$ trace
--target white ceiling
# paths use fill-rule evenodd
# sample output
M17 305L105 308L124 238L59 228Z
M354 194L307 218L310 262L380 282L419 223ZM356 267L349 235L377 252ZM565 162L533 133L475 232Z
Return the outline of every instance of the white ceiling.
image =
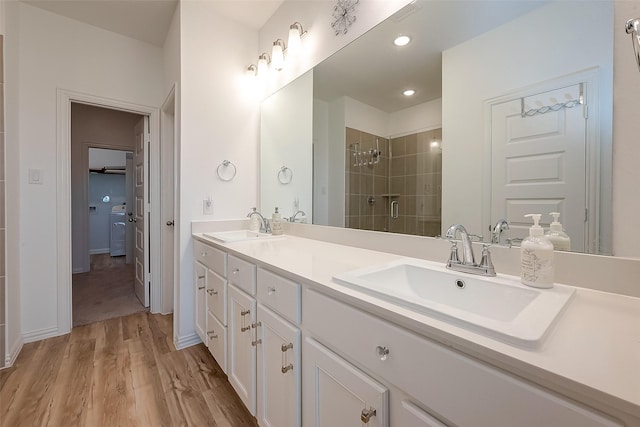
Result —
M347 96L389 113L440 98L442 82L442 51L486 32L544 4L545 0L525 1L484 0L450 1L417 0L314 68L314 96L329 102L342 96ZM393 39L399 35L409 35L413 39L409 45L402 47L393 46ZM404 89L416 89L415 96L406 97L401 94Z
M158 46L163 46L178 0L21 0L26 3L72 19L76 20ZM284 0L209 0L212 5L220 14L228 17L235 21L257 30L271 17Z

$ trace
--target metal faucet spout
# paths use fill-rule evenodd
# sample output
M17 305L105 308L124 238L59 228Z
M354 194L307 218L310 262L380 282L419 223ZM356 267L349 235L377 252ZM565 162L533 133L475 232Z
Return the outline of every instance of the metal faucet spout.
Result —
M471 240L468 233L464 227L460 224L454 224L450 226L445 235L447 239L455 239L457 231L458 233L459 231L462 242L462 263L466 265L476 265L473 252Z

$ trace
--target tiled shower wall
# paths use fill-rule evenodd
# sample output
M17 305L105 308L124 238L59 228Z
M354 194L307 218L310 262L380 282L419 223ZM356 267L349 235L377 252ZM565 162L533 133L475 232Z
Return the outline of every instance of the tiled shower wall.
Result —
M386 231L388 226L388 195L389 142L387 138L371 134L346 127L345 180L345 226L351 228L382 231Z
M442 135L441 129L431 130L396 138L389 139L346 127L345 202L345 226L352 228L430 236L440 235L441 229L441 219ZM391 214L391 202L398 202L398 215L395 219ZM374 151L379 151L378 156L371 156Z
M5 209L5 176L4 163L5 141L4 118L4 98L3 47L4 43L3 36L0 34L0 367L3 367L5 363L5 346L6 324L5 297L6 276L5 269L5 232L6 228Z

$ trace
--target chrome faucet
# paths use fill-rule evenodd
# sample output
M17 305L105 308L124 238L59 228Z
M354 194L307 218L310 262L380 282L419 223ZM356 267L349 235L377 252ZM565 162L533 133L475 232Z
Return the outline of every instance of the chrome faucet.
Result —
M509 225L507 221L502 218L497 221L492 231L492 239L491 243L494 244L500 244L501 240L501 235L504 231L509 230Z
M258 215L259 219L260 217L261 223L260 232L267 233L271 233L271 228L269 223L267 219L265 219L261 213L257 211L258 210L254 207L247 215L247 217L251 219L252 215Z
M471 240L467 231L461 224L453 224L447 231L445 237L451 240L452 244L450 256L446 266L449 269L466 273L475 274L486 276L496 276L495 268L492 263L488 245L484 244L480 264L476 264L473 250ZM457 241L454 240L458 231L460 234L462 245L462 262L458 256Z
M300 213L302 216L306 216L306 214L304 211L300 210L298 210L289 218L289 222L295 222L296 218Z

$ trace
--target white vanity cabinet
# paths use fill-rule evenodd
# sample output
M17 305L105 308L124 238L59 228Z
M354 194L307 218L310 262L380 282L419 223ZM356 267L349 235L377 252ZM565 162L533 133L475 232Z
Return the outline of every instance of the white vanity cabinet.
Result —
M206 290L206 268L207 267L198 262L194 262L194 278L195 302L195 328L196 332L202 341L206 344L207 340L206 335L206 298L205 294Z
M227 283L225 276L227 255L225 252L196 240L194 244L194 259L196 259L194 269L196 286L195 291L195 317L196 331L224 372L227 370L227 330L226 326L227 320L226 305Z
M508 426L530 427L549 426L613 427L621 424L581 405L415 334L393 324L322 294L306 289L303 293L303 323L314 337L381 381L390 384L415 399L421 407L429 409L423 413L437 420L441 419L454 425L479 427ZM392 407L411 412L402 414L405 418L420 414L418 405L408 401L404 409L394 401ZM304 349L305 382L309 379L307 363L314 363L306 353L307 345ZM394 411L391 425L402 425L400 419ZM306 392L309 388L305 385L305 404L309 403ZM305 421L308 410L305 406Z
M308 337L304 341L303 355L304 383L303 397L304 427L323 427L363 425L381 427L389 426L389 392L387 388L313 339Z
M259 424L263 427L277 427L282 426L299 427L301 423L301 347L300 340L301 332L298 326L301 314L300 293L301 285L259 267L257 274L258 322L256 326L258 386L257 390L258 406L257 416Z
M227 373L229 381L251 414L255 416L256 412L256 345L252 326L256 321L256 299L242 291L234 285L229 284L228 289L228 338Z

